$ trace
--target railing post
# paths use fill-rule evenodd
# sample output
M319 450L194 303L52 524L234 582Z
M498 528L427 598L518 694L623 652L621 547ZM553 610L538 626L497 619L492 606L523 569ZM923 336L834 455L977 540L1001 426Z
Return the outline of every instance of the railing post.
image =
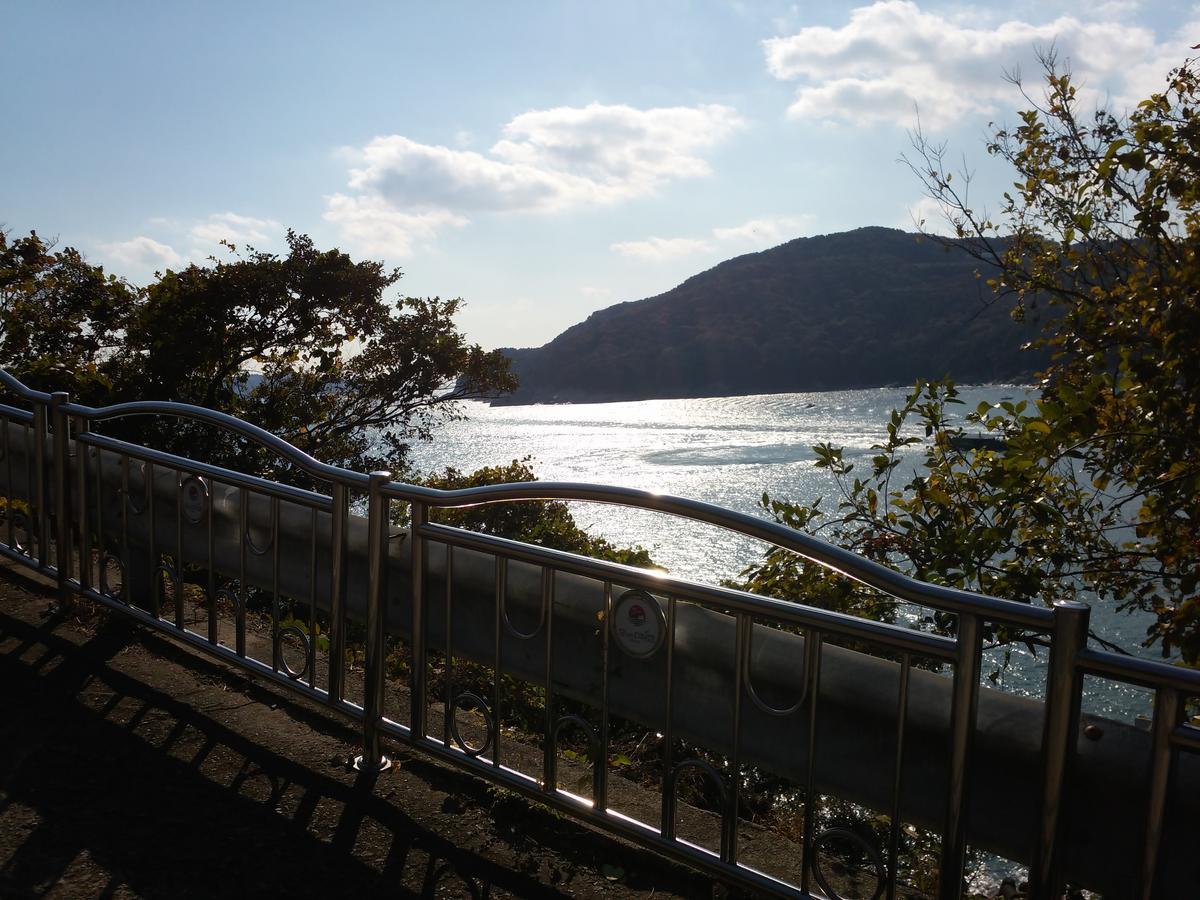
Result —
M42 402L34 401L32 405L35 482L32 493L33 507L29 516L37 549L37 565L40 570L49 564L49 556L46 545L47 541L47 532L45 520L46 510L46 444L47 434L46 407Z
M1064 829L1063 814L1066 804L1071 762L1075 754L1081 705L1081 679L1078 673L1079 656L1086 646L1091 607L1078 601L1058 601L1053 606L1054 620L1048 667L1042 752L1043 767L1037 829L1038 838L1030 871L1030 898L1048 898L1060 897L1061 836Z
M967 838L968 788L971 771L971 754L976 723L981 663L981 622L978 615L962 612L958 617L957 652L952 690L950 766L945 826L942 837L941 858L938 894L939 900L957 900L962 896Z
M87 433L89 429L88 420L82 415L75 419L75 435L76 483L74 499L78 547L78 579L81 589L92 588L91 539L91 526L87 502L88 464L88 448L80 442L80 436Z
M344 483L334 482L332 492L331 542L330 622L329 677L329 697L335 704L344 700L345 630L346 552L348 507L347 502L347 489Z
M1160 685L1155 691L1151 749L1148 768L1147 808L1143 834L1139 886L1136 896L1144 900L1164 896L1159 876L1159 868L1168 800L1171 795L1171 784L1173 751L1171 737L1180 722L1184 711L1183 698L1177 689Z
M382 492L382 486L390 480L391 472L376 471L369 474L368 521L368 565L367 632L365 668L363 733L364 739L363 754L355 759L355 767L361 771L376 773L390 769L391 761L382 754L379 725L383 714L383 695L385 679L384 651L387 557L387 546L390 502Z
M414 501L411 506L410 541L412 583L411 674L411 714L410 718L411 736L414 741L426 738L426 650L424 617L426 601L426 543L419 530L428 522L428 508L425 503ZM446 699L446 715L454 715L452 697Z
M72 551L70 536L69 501L68 433L69 429L68 418L63 408L69 401L69 394L65 392L56 392L51 395L51 426L53 430L53 455L55 538L55 559L59 602L66 605L70 599L69 579L71 571Z

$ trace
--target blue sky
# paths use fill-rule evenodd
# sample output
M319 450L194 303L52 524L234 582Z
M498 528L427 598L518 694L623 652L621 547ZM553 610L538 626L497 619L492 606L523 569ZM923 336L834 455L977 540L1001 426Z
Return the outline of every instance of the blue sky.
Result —
M975 197L997 198L1008 174L982 152L989 121L1011 121L1021 99L1002 76L1014 66L1035 77L1034 48L1054 42L1094 97L1125 107L1154 90L1200 39L1200 11L1190 4L1137 2L873 3L673 2L600 3L34 2L8 0L0 26L0 224L15 233L35 229L135 282L216 252L221 237L275 251L289 226L327 245L403 267L405 294L463 297L462 328L485 347L539 345L597 308L657 294L724 259L798 237L870 225L911 227L911 209L922 211L920 185L899 162L919 110L925 132L948 141L976 172Z

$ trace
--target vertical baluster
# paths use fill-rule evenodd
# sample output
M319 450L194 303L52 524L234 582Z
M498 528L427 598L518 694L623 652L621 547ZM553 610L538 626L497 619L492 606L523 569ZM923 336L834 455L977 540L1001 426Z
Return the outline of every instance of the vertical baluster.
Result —
M1080 716L1082 681L1077 668L1079 655L1086 647L1090 610L1086 604L1073 601L1059 601L1054 604L1054 623L1048 667L1042 750L1041 800L1037 824L1039 838L1030 869L1030 897L1035 898L1053 898L1061 895L1059 870L1061 838L1067 825L1062 817L1067 804L1071 762L1075 754Z
M5 511L6 515L7 544L10 549L14 549L14 486L10 440L10 421L5 419L3 425L3 432L2 436L6 471L6 486L5 493L7 506Z
M245 656L245 606L247 597L246 580L247 540L249 532L248 490L244 487L239 487L239 500L238 550L239 568L238 590L236 595L235 618L235 652L241 656Z
M379 772L389 768L391 763L382 753L379 725L383 715L383 698L385 671L384 651L385 609L387 598L387 547L390 501L381 490L390 478L390 471L376 471L369 474L368 515L368 573L366 667L364 690L364 752L354 763L362 771ZM414 535L418 515L415 503L413 513ZM414 570L420 567L414 555ZM418 605L414 596L414 608Z
M542 567L542 607L545 611L545 688L544 711L545 716L544 737L543 789L553 794L557 788L557 751L554 736L554 726L556 721L553 688L553 633L554 571L547 566Z
M146 511L149 534L148 540L151 577L151 611L156 619L161 617L160 591L162 582L160 568L162 561L158 548L156 529L155 502L156 498L154 464L147 460L143 465L143 495Z
M454 556L455 547L447 543L445 610L445 657L443 687L443 743L446 748L450 748L452 739L451 722L455 713L454 698L455 687L454 682L453 631Z
M271 610L272 626L272 669L277 672L281 669L281 651L278 637L280 629L279 617L280 605L280 567L281 553L279 544L280 536L279 520L280 508L278 496L271 498L271 525L272 571Z
M493 710L494 733L492 745L492 763L497 769L500 765L500 746L502 690L502 612L504 604L507 580L507 559L499 555L495 556L495 599L494 622L494 661Z
M122 592L125 603L132 603L133 595L130 584L125 583L132 569L132 561L130 557L128 533L129 493L129 456L124 454L121 458L120 519L120 553L119 557L122 565Z
M897 728L893 783L889 833L887 870L887 900L895 900L897 875L898 847L901 824L901 800L904 754L904 742L907 720L907 712L911 663L911 655L905 652L902 656L899 677L897 715Z
M104 451L97 448L96 459L96 511L97 533L99 563L102 569L106 567L105 554L108 545L105 538L103 509L104 505L104 484L103 471ZM106 575L102 570L101 577Z
M70 401L67 392L56 392L51 395L51 422L53 430L53 451L55 540L55 560L59 602L65 605L69 602L70 592L68 582L71 571L71 551L69 508L68 417L62 406Z
M215 506L217 494L217 485L214 480L209 486L209 494L206 505L207 515L207 579L208 629L208 641L212 644L218 644L217 596L214 545L214 528Z
M669 787L673 763L673 711L676 598L672 594L668 597L667 612L666 657L665 706L663 740L663 785L662 812L660 830L665 838L673 840L675 836L675 791Z
M33 406L33 431L35 480L33 484L33 509L29 518L31 522L37 549L37 557L39 568L49 564L49 556L46 546L47 541L45 521L46 491L46 414L45 407L40 403L35 402Z
M96 539L98 546L96 547L97 555L100 559L101 570L100 575L102 579L107 574L103 570L107 568L107 564L104 560L104 554L108 549L108 545L104 537L104 451L96 448Z
M609 748L609 656L612 610L612 582L604 581L604 605L603 626L601 630L601 702L599 736L599 751L594 766L593 804L596 811L605 812L608 806L607 793L607 775Z
M328 694L331 702L338 705L344 698L345 610L344 606L346 586L347 568L346 540L347 534L347 490L344 483L334 482L332 493L331 544L329 666Z
M1161 895L1157 878L1168 798L1170 794L1173 753L1171 741L1172 734L1180 722L1183 710L1182 698L1176 688L1160 687L1155 691L1147 798L1147 809L1140 867L1139 896L1144 900L1150 900Z
M411 700L410 723L412 739L419 740L426 737L426 718L427 708L426 685L426 656L424 627L425 617L428 556L426 542L421 530L428 521L428 505L414 501L411 506L410 542L412 587L411 654Z
M953 679L950 733L950 767L948 775L947 808L942 842L938 897L942 900L957 900L962 895L967 841L968 783L977 709L981 663L981 621L979 616L963 612L958 616L957 655Z
M808 686L808 739L806 769L806 786L802 848L803 855L801 877L801 888L804 893L808 892L815 861L813 846L816 823L816 810L815 765L817 742L818 703L820 687L820 676L823 634L813 628L805 635L805 658L810 664L805 678Z
M175 473L175 527L175 546L176 550L174 564L176 578L174 586L175 596L175 626L181 630L185 629L184 584L184 575L185 569L184 556L182 499L183 491L183 471L176 468Z
M318 629L317 622L317 555L318 511L314 506L310 513L310 569L309 574L308 661L309 686L315 689L317 682L316 670Z
M800 890L808 892L814 857L812 850L812 833L816 827L816 780L815 776L817 752L817 696L821 691L821 650L824 638L820 631L812 629L804 637L804 659L810 661L809 671L804 674L809 687L809 739L808 760L805 765L804 786L804 863L800 871Z
M80 414L74 422L76 438L76 489L76 527L79 531L77 538L79 546L79 587L85 590L91 587L91 531L88 520L88 447L83 442L83 437L88 431L88 421Z
M731 865L736 864L738 833L738 809L740 801L741 760L740 755L740 735L742 700L744 689L744 676L749 664L750 630L754 624L744 613L736 616L735 645L731 750L729 761L729 789L727 793L727 808L723 810L721 850L722 861Z

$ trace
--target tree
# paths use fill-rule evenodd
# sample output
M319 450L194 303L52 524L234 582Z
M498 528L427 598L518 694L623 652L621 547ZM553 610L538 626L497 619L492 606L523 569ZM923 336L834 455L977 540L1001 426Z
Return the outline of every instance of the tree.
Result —
M565 502L541 500L433 510L434 521L471 530L643 568L655 567L648 551L640 546L621 548L603 538L591 536L577 524ZM527 457L501 466L486 467L469 474L449 467L428 477L424 482L429 486L448 490L498 484L536 481L537 477L530 465L531 459Z
M167 399L197 404L236 415L286 439L321 460L363 471L383 467L405 474L408 442L427 437L438 420L456 415L455 401L510 390L516 385L503 355L469 344L453 323L460 301L406 297L391 303L383 295L402 275L374 261L355 262L339 250L319 251L308 237L288 231L285 257L226 244L232 258L164 273L144 289L137 289L86 263L74 249L54 253L35 235L0 245L0 363L46 389L68 389L90 403L109 403L139 399ZM254 445L215 429L141 417L120 420L109 426L118 436L277 478L303 480Z
M996 129L987 151L1014 169L1016 179L995 217L970 205L969 175L947 169L945 148L916 133L910 165L945 211L955 237L939 239L951 250L966 250L983 264L998 302L1009 303L1015 318L1038 316L1044 327L1037 344L1053 354L1031 401L974 410L966 417L970 427L985 428L1005 449L964 447L948 413L957 393L949 382L919 383L903 409L895 411L868 473L854 473L836 447L817 447L818 463L833 471L841 491L837 517L819 524L833 539L927 579L1032 602L1075 596L1153 612L1157 619L1146 638L1193 664L1200 662L1200 448L1195 436L1200 414L1200 298L1200 73L1194 59L1170 73L1166 86L1122 117L1101 109L1083 118L1076 86L1051 51L1044 55L1045 94L1021 114L1018 127ZM900 487L891 483L900 458L914 442L927 446L916 476ZM768 503L777 515L821 519L819 504ZM750 587L762 579L762 566L745 573Z
M136 299L135 288L87 263L75 249L56 251L35 233L11 240L9 234L0 228L0 365L18 374L34 387L71 390L78 395L94 396L106 388L99 368L117 349L121 318Z

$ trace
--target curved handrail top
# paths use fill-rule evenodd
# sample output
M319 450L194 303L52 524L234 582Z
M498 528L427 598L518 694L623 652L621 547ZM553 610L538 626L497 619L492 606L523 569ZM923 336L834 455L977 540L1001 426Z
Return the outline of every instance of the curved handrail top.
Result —
M439 507L454 508L500 502L538 500L553 500L603 503L657 511L710 524L790 550L863 583L903 599L941 607L949 611L995 615L1033 627L1045 627L1054 621L1051 609L922 581L813 536L777 523L701 501L632 488L581 483L538 481L447 490L390 481L383 489L389 494Z
M921 581L803 532L705 502L631 488L582 483L537 481L447 490L399 482L386 482L382 490L399 498L441 507L461 507L489 503L528 500L558 500L606 503L663 512L721 527L792 551L893 596L959 613L992 614L1039 629L1053 622L1053 611L1014 601ZM168 415L197 420L231 430L260 444L314 477L367 489L370 476L321 462L280 437L232 415L177 401L132 401L98 408L68 402L61 407L64 413L96 421L138 415ZM0 380L25 399L49 404L52 395L30 389L1 367Z
M23 399L45 403L51 403L51 395L28 387L22 382L4 369L0 367L0 381L6 386Z
M227 429L252 440L311 475L326 480L364 487L370 482L367 475L321 462L275 434L232 415L190 404L173 401L132 401L96 408L74 403L65 404L62 409L66 414L80 416L95 421L141 415L166 415L196 420Z

